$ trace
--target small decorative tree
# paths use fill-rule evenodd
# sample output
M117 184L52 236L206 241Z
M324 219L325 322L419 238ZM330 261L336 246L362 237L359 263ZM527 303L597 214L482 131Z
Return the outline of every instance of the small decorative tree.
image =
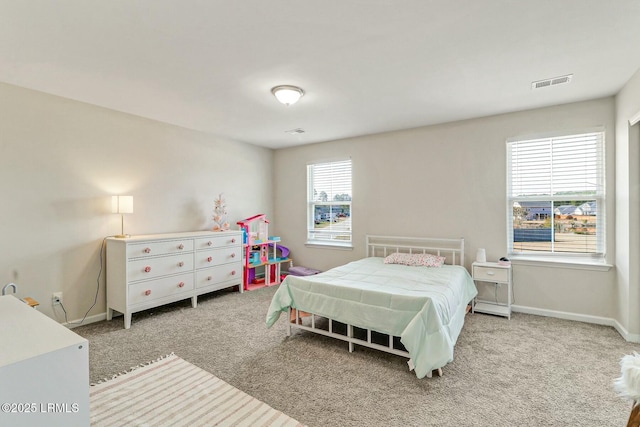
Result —
M226 221L227 210L226 209L226 202L221 192L215 202L214 213L213 217L214 223L213 231L222 231L229 230L230 226L229 222Z

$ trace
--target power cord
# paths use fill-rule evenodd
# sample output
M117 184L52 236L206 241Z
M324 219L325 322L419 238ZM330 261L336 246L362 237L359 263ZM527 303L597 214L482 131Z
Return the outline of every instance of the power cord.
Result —
M96 291L93 304L89 308L86 312L82 319L78 322L69 322L67 317L67 313L62 302L60 302L60 306L64 313L65 323L71 325L81 325L85 321L88 314L95 305L96 305L99 293L100 285L100 279L103 268L103 253L107 237L105 237L102 242L100 250L100 267L97 279L96 280Z

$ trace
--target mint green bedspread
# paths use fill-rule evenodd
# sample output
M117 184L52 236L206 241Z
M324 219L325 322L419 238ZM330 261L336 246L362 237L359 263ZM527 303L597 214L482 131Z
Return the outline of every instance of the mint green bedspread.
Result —
M351 325L401 337L401 341L409 353L418 378L422 378L434 369L442 367L453 360L454 346L464 323L467 304L478 294L475 285L466 269L461 266L446 265L439 268L417 267L383 263L383 258L371 257L355 261L314 276L300 277L289 275L282 283L271 301L266 320L267 326L271 327L277 320L282 312L291 307Z

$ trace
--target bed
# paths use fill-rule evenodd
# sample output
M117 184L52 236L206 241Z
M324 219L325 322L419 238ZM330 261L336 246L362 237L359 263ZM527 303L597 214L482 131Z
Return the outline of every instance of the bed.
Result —
M275 323L283 312L287 312L287 336L291 335L293 327L348 341L350 353L356 344L410 358L408 364L418 378L431 377L434 371L442 374L442 367L453 360L453 349L463 325L467 307L477 294L475 285L464 265L464 239L442 239L375 236L368 235L367 240L367 257L312 276L287 276L273 296L267 315L266 323L269 328ZM425 264L419 260L435 258L444 264L438 267L411 266L405 261L418 260L412 263ZM385 263L385 260L394 262L393 258L401 258L402 263Z

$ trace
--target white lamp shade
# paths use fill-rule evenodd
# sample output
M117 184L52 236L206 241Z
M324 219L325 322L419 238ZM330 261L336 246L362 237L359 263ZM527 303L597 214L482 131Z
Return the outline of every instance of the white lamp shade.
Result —
M476 260L477 262L481 262L482 263L486 262L486 250L483 248L479 248L477 251Z
M112 213L126 214L133 213L133 196L112 196Z
M279 102L288 106L295 103L304 95L304 91L300 88L293 86L277 86L272 89L273 94Z

